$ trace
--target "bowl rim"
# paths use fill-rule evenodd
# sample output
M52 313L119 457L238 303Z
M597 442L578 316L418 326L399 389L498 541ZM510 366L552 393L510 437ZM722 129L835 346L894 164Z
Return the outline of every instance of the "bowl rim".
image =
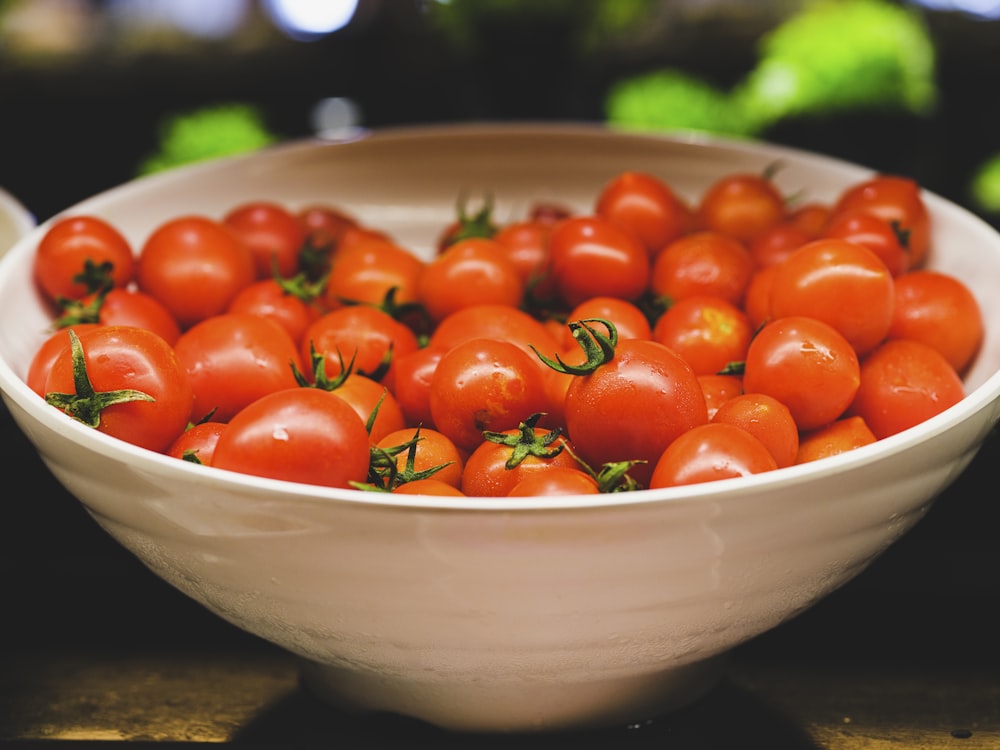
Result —
M80 451L93 452L128 465L133 470L159 476L180 472L182 477L233 490L276 495L288 501L323 504L336 503L399 510L469 512L533 512L606 509L669 502L725 501L726 497L797 484L859 468L910 449L994 405L988 420L994 427L1000 417L1000 370L992 374L958 403L918 425L869 445L817 461L749 476L683 486L604 494L514 498L446 497L395 494L320 486L255 476L178 460L105 435L48 406L13 370L5 359L0 358L0 395L9 406L13 404L46 429L78 441ZM754 154L793 157L816 165L855 170L865 166L823 154L758 140L734 139L697 132L657 132L619 129L599 123L474 122L457 124L396 126L358 132L349 141L453 136L590 135L609 133L619 137L664 141L713 149L736 150ZM270 158L291 151L331 147L343 142L311 137L270 145L258 151L181 166L166 172L143 176L97 194L32 227L11 249L23 253L60 215L93 209L140 182L153 186L186 179L200 171L216 169L221 162L238 164L261 157ZM960 206L924 188L923 193L935 212L950 212L996 236L999 249L1000 236L987 222ZM0 256L0 269L13 259Z
M15 237L14 242L7 246L0 246L0 256L5 254L36 228L38 224L35 216L23 203L4 187L0 186L0 216L7 218L14 231Z

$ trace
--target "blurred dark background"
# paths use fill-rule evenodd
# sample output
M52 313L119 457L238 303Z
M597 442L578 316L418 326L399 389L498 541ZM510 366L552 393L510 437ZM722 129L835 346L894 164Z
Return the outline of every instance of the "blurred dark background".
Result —
M169 124L186 120L195 130L174 160L250 146L247 131L280 141L353 126L368 128L451 121L548 120L616 121L667 130L687 125L809 149L913 178L1000 228L1000 207L990 200L988 166L1000 151L1000 20L998 3L836 2L838 16L858 36L806 26L778 49L761 44L812 6L799 0L368 0L316 3L138 0L0 0L0 183L41 220L137 175L165 146ZM105 536L50 476L1 408L5 513L0 521L0 572L8 586L3 641L109 646L143 638L161 643L243 643L247 638L205 614L149 574ZM796 621L761 640L859 656L878 652L904 659L931 651L936 657L1000 661L988 614L1000 600L1000 516L992 472L999 444L992 436L968 472L937 502L925 520L856 581ZM797 101L762 105L755 77L775 57L818 73ZM886 8L907 13L904 28L870 29ZM332 15L312 29L291 14L310 7ZM196 117L225 105L243 106L237 121ZM645 77L665 69L679 74L667 88ZM770 112L730 108L740 97ZM621 85L646 80L645 96ZM805 48L822 59L803 61L794 51ZM347 8L339 28L331 10ZM931 52L912 41L915 27Z

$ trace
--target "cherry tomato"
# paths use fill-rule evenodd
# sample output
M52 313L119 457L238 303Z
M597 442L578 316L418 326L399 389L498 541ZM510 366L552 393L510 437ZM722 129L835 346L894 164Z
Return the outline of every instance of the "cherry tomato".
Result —
M560 466L553 466L544 471L534 472L522 479L510 489L506 496L512 497L523 496L532 497L555 496L589 495L600 494L598 483L593 476L580 469Z
M348 489L366 480L369 466L370 444L364 422L347 402L333 393L321 389L298 386L266 394L248 405L233 417L217 442L212 463L214 467L262 477Z
M771 304L770 300L771 290L776 269L775 266L766 266L755 271L751 277L746 289L743 302L743 308L754 331L771 318Z
M790 207L786 220L794 224L805 231L813 240L820 237L832 213L832 207L826 202L810 201L795 207Z
M327 245L332 248L336 246L346 231L359 226L358 220L354 217L340 208L325 204L318 203L305 206L295 214L306 234L316 244Z
M526 294L531 298L537 300L552 300L556 294L556 288L552 276L548 243L554 223L548 221L526 219L501 226L493 236L494 240L505 247L525 286Z
M57 219L43 235L36 249L33 261L33 272L35 280L44 295L52 302L61 298L78 299L107 286L124 288L134 279L135 261L131 245L118 229L104 219L89 214Z
M456 242L423 266L418 285L419 299L433 321L439 321L463 307L480 304L498 304L518 307L526 291L519 272L504 246L492 239L471 238Z
M667 447L657 461L649 484L650 488L672 487L746 476L774 470L778 467L773 456L759 439L745 430L730 424L714 422L694 427L681 435Z
M447 350L465 341L476 338L492 338L512 342L534 356L533 348L543 353L551 353L560 349L560 341L547 326L517 307L497 304L478 304L465 307L450 314L440 322L430 336L429 345L434 348Z
M863 419L858 416L846 416L827 425L800 435L799 448L796 459L797 464L804 463L839 454L876 442L876 437Z
M434 428L433 417L430 410L430 384L437 366L445 352L445 348L428 346L394 357L392 390L400 406L407 424L424 426L430 428Z
M205 217L190 215L171 219L157 227L142 246L138 261L137 278L140 289L157 298L173 315L183 329L209 317L224 312L237 293L256 279L256 268L252 253L233 230L220 222Z
M667 346L651 340L623 339L615 344L612 357L600 363L587 374L576 375L568 385L564 405L567 436L580 456L591 466L596 468L610 462L639 461L630 473L640 485L647 483L656 462L666 446L688 429L708 421L706 401L699 380L689 364Z
M647 339L652 338L652 330L648 317L638 305L628 300L613 297L600 296L589 299L577 305L567 316L567 320L600 319L608 320L615 325L620 339L634 338ZM569 347L578 346L569 327L561 326L562 346Z
M308 327L324 313L325 309L321 307L314 293L296 279L267 278L254 282L240 290L228 305L226 312L254 314L269 318L282 325L296 343L301 342Z
M382 305L393 290L393 301L398 304L416 303L419 299L419 281L425 263L412 253L394 242L382 239L370 239L352 243L339 248L333 258L330 275L325 288L324 299L329 307L334 308L346 302Z
M352 373L328 384L326 389L348 402L368 428L370 441L375 444L386 435L402 429L406 426L402 411L392 392L384 385L363 375Z
M736 305L741 305L748 283L755 269L754 262L745 246L739 241L727 235L712 231L703 231L685 235L666 246L656 257L653 263L650 287L654 294L674 302L694 295L708 295L720 297Z
M770 290L770 310L773 317L808 316L824 321L839 331L850 343L859 355L864 355L884 340L892 323L894 296L892 277L884 262L869 248L846 240L828 238L813 241L799 248L776 268Z
M788 212L784 197L767 174L731 173L718 179L706 189L696 207L696 221L702 229L722 233L745 243L751 242L765 230L785 219Z
M207 421L191 425L169 446L165 453L172 457L204 465L211 465L213 458L215 447L221 434L227 427L226 423Z
M416 334L408 327L381 309L367 305L352 305L331 311L321 316L308 327L300 342L300 355L308 376L312 375L312 351L324 356L327 375L332 377L350 365L355 372L392 385L395 359L416 350L419 344Z
M981 347L984 335L984 321L978 301L969 288L956 277L937 271L919 269L895 278L895 302L893 319L888 335L890 339L906 338L919 340L936 348L960 374L964 373Z
M528 476L544 473L555 467L581 469L580 465L567 448L567 441L559 432L535 428L533 423L522 423L519 427L501 431L491 439L481 439L479 444L467 457L461 480L461 489L467 496L495 497L508 495L515 486Z
M924 264L930 244L930 215L917 182L909 178L895 175L880 174L850 186L841 193L831 209L831 217L845 213L865 212L879 216L888 222L906 237L905 243L909 250L909 268L919 268Z
M439 431L421 426L413 426L401 428L386 434L375 442L377 448L390 452L394 458L398 476L408 481L430 477L458 488L460 487L464 463L463 455L452 440Z
M777 264L786 258L791 252L815 238L806 229L790 220L785 220L769 227L756 236L747 247L757 269Z
M94 322L104 325L122 325L146 328L160 335L168 344L173 345L181 334L180 326L168 309L156 298L133 287L126 288L114 288L85 297L79 300L67 300L61 306L61 316L56 320L55 325L63 326Z
M942 354L931 346L919 341L904 339L894 339L884 343L862 361L860 373L860 386L848 414L862 417L878 440L893 435L935 416L961 400L965 395L961 379Z
M575 216L564 220L554 227L549 242L551 265L554 283L563 302L571 308L595 296L609 296L632 300L639 298L647 288L650 272L650 257L644 246L634 235L607 220L597 216Z
M51 404L104 433L155 452L165 450L185 428L191 415L193 399L191 383L173 350L160 336L146 329L124 326L98 326L79 335L76 347L63 349L52 364L44 387L45 399Z
M705 397L709 422L713 418L723 403L743 392L741 376L734 374L706 374L697 376Z
M391 490L392 493L406 495L440 496L449 497L466 497L462 491L452 485L437 479L430 477L431 478L411 481L401 484Z
M234 206L222 217L222 222L234 230L252 252L258 278L266 279L276 275L286 278L295 276L299 271L299 255L306 242L307 232L296 215L280 204L264 200L254 200Z
M253 401L270 392L298 386L293 367L301 370L302 366L297 347L285 329L273 320L256 315L240 313L224 313L204 320L184 332L175 344L177 358L186 372L194 391L193 417L199 422L210 413L215 421L227 422L239 411Z
M842 239L866 246L876 254L886 265L893 277L898 276L908 270L910 263L909 252L897 232L890 223L878 215L860 212L854 213L844 212L832 218L822 232L821 237Z
M773 456L778 467L790 466L795 463L799 448L799 435L798 428L790 411L785 405L773 397L762 393L743 393L732 398L721 405L712 418L712 422L721 422L742 428L759 439Z
M746 392L764 393L771 396L787 406L800 430L812 430L838 419L851 404L860 385L860 366L856 352L847 340L835 328L817 319L801 316L774 319L762 327L751 341L744 364L743 385Z
M682 201L665 181L651 174L637 171L626 171L617 175L604 185L597 197L594 208L595 214L632 233L642 242L651 257L665 246L689 230L692 222L691 208Z
M429 403L435 428L446 435L462 449L472 450L482 442L484 431L501 431L513 428L534 413L547 411L548 403L541 370L536 360L522 348L510 342L495 339L477 338L458 344L443 355L436 368L430 384Z
M698 375L721 372L729 365L743 360L754 331L745 311L721 297L701 295L687 297L672 304L657 320L652 333L652 339L669 347L682 357Z
M78 336L91 329L99 327L99 323L82 323L60 328L49 335L35 352L30 362L25 381L32 390L39 395L44 397L46 381L53 363L63 350L68 350L70 345L69 331L71 327Z

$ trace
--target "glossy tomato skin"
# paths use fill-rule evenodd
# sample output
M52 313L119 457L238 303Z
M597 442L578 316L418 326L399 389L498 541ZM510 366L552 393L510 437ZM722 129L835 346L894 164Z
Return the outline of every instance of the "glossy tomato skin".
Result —
M158 334L170 345L174 345L181 334L180 325L166 307L154 297L134 288L114 288L105 295L100 303L99 322L104 325L125 325L146 328Z
M427 346L395 358L393 378L393 392L400 406L407 424L412 425L422 425L429 428L435 427L430 409L430 385L437 366L445 352L444 348Z
M466 497L459 488L446 482L431 477L426 479L415 480L401 484L390 491L394 494L403 495L414 495L444 497Z
M194 390L194 421L200 421L210 414L214 420L225 422L254 400L270 392L298 386L293 366L301 370L302 365L297 348L285 329L273 320L256 315L241 313L226 313L208 318L184 332L174 347L179 361L186 372Z
M560 349L560 342L546 325L518 307L499 304L475 304L455 311L439 322L430 337L429 347L446 350L474 338L494 338L514 343L533 355L532 347L543 353L551 353Z
M564 449L550 457L529 455L512 468L506 467L514 448L489 441L482 441L466 458L460 486L465 496L496 497L509 495L516 485L525 479L536 474L545 473L555 467L579 469L580 465L568 450ZM554 451L559 447L568 445L566 439L560 436L548 447ZM501 431L510 436L519 435L517 429ZM542 435L547 431L540 428L535 434Z
M646 484L662 451L683 432L708 421L707 407L701 386L694 371L680 356L662 344L649 340L630 339L618 341L614 357L589 374L574 376L567 388L564 407L567 436L583 459L597 471L604 463L622 461L644 461L629 472L639 483Z
M592 495L600 494L599 484L594 477L580 469L568 467L551 467L546 471L535 472L516 483L507 494L508 497L530 497Z
M350 374L334 388L330 391L347 402L369 428L369 438L372 443L377 442L387 434L405 428L405 418L395 397L389 389L381 383L359 374Z
M526 219L501 226L492 239L507 249L508 255L516 267L525 286L526 294L537 300L551 300L555 298L556 290L552 276L549 249L549 239L554 223L549 221Z
M99 326L79 334L79 340L83 349L88 377L94 390L100 392L130 389L144 393L153 399L130 401L109 406L100 413L99 431L141 447L160 452L166 449L187 426L192 412L193 390L185 371L171 347L158 335L146 329L124 326ZM68 348L62 350L50 368L44 388L46 394L58 393L69 394L77 393L73 375L72 351Z
M713 374L698 375L698 380L701 386L706 402L709 420L711 420L725 402L743 393L742 377L735 374Z
M722 298L708 295L699 295L685 298L674 303L659 317L652 331L652 339L669 347L687 361L697 375L701 375L722 372L729 365L743 361L753 333L753 328L747 315L742 309Z
M49 335L36 350L29 364L25 379L28 386L37 394L44 397L46 382L50 370L54 362L63 350L68 350L70 345L69 329L74 330L78 336L89 330L99 327L100 323L84 323L60 328Z
M901 242L899 235L889 222L878 215L860 212L844 212L832 218L823 231L821 238L837 238L863 245L873 251L886 265L893 277L898 276L908 270L910 265L910 256L908 248Z
M581 303L571 310L566 318L567 321L597 319L607 320L615 325L619 338L631 338L648 339L652 337L652 330L649 319L643 310L635 302L615 297L600 296L591 298ZM578 346L568 325L561 328L562 335L561 342L565 347Z
M976 298L970 289L955 276L928 269L918 269L894 279L895 300L894 313L888 337L892 339L916 339L928 344L940 351L956 371L963 375L981 347L985 332L982 311Z
M800 464L839 454L874 443L877 439L861 416L846 416L818 429L801 434L795 463Z
M232 418L216 444L212 465L219 468L262 477L340 488L350 488L352 482L363 482L367 479L370 445L364 423L347 402L330 392L317 388L295 387L269 393L248 405Z
M830 220L837 215L860 212L873 214L882 218L907 235L907 245L909 252L909 269L923 267L930 245L931 219L919 185L915 180L897 175L879 174L869 179L852 185L843 191L832 206Z
M681 435L666 448L656 464L649 484L650 488L661 488L695 484L730 478L743 477L774 470L778 467L772 455L760 440L745 430L730 424L714 422L695 427Z
M701 229L723 233L744 243L750 243L767 229L784 220L788 212L784 197L769 177L763 174L733 173L722 176L706 189L696 207L696 222Z
M293 340L297 343L301 341L308 327L326 311L315 299L305 299L284 289L279 281L273 278L265 278L252 283L238 292L227 307L226 312L233 313L255 314L272 319L286 329Z
M594 207L595 214L632 233L642 242L651 257L666 245L689 230L692 224L692 213L690 207L679 198L667 182L649 173L629 170L618 174L603 186L597 197Z
M837 238L826 238L812 241L801 247L776 267L770 289L770 312L773 317L806 316L824 321L839 331L862 357L885 339L892 323L894 303L893 277L884 262L869 247Z
M717 409L711 421L729 424L740 428L752 434L762 442L774 458L778 467L790 466L796 462L799 448L799 435L798 428L790 411L785 405L773 397L763 393L741 393L728 400Z
M632 300L639 298L648 286L651 265L649 254L641 242L630 232L598 216L584 215L569 217L555 226L549 240L550 261L554 283L563 303L571 308L594 296L609 296Z
M654 259L651 273L650 288L655 295L675 302L690 296L707 295L720 297L736 305L741 305L748 284L755 269L753 259L743 243L727 235L713 231L702 231L685 235L666 246Z
M389 292L393 291L395 302L401 304L417 302L419 298L419 281L425 262L409 251L391 240L372 238L351 243L338 249L333 256L330 275L324 293L325 303L332 309L346 303L366 303L372 305L382 305Z
M860 385L860 364L856 353L848 341L833 327L817 319L801 316L774 319L762 327L751 341L744 364L743 385L745 391L768 394L788 407L800 431L816 429L840 417L851 404Z
M221 434L227 427L226 423L207 421L189 426L168 448L165 452L169 456L183 460L187 460L207 466L212 464L215 447Z
M850 415L862 417L875 436L880 439L896 434L935 416L961 400L965 394L961 379L941 353L923 342L905 339L888 340L863 360L860 372L860 385L849 411Z
M124 288L134 279L135 261L132 246L118 229L106 220L90 215L80 215L55 220L39 241L33 261L34 279L45 296L52 302L60 298L79 299L96 290L75 278L83 272L88 261L96 266L106 263L110 264L110 281L115 288Z
M460 449L472 450L482 442L485 430L497 432L514 428L533 414L548 411L548 401L541 369L536 361L522 348L510 342L494 339L478 338L458 344L443 355L436 368L430 384L429 403L435 428L450 438Z
M444 434L434 429L420 426L407 426L386 434L375 442L376 447L388 450L412 443L416 446L412 458L412 471L423 472L437 469L430 476L437 480L458 488L460 487L465 457L455 444ZM410 459L409 448L397 454L396 464L401 473L405 470Z
M518 268L511 259L505 247L492 239L474 237L455 242L423 266L418 285L419 299L433 321L440 321L455 311L471 305L496 304L518 307L524 298L525 286Z
M139 288L156 298L168 308L183 330L208 317L224 312L237 293L257 278L254 258L250 250L232 229L218 221L202 216L191 215L172 218L158 226L147 239L140 251L137 274Z
M265 200L253 200L234 206L222 217L222 222L233 229L251 251L254 259L257 278L264 279L277 275L283 278L294 277L299 271L299 256L307 237L306 231L296 215L279 203Z

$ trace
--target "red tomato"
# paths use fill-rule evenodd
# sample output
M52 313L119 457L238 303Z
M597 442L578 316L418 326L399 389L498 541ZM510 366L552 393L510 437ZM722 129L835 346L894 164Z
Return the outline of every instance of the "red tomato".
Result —
M192 410L192 388L184 370L170 346L158 335L146 329L123 326L99 326L78 336L79 347L64 348L52 364L44 388L46 401L104 433L152 451L164 451L187 426ZM85 389L76 382L83 367L88 381ZM122 393L144 394L140 397ZM117 391L121 400L112 397Z
M625 339L617 342L612 358L600 364L588 374L574 376L567 389L564 406L567 435L578 453L591 466L598 469L606 463L625 461L641 461L629 472L640 484L648 481L655 463L667 445L688 429L708 421L706 401L696 374L680 356L664 345L651 340Z
M189 426L169 447L165 452L168 456L204 465L211 465L213 458L215 447L221 434L227 427L226 423L207 421Z
M175 344L177 357L186 372L194 390L194 419L198 422L211 413L214 421L227 422L241 409L267 393L298 386L293 367L300 370L302 366L297 347L285 329L273 320L256 315L237 313L226 313L208 318L184 332Z
M567 320L585 320L598 318L610 321L615 325L620 339L634 338L647 339L652 338L652 331L649 320L641 308L631 301L613 297L600 296L588 299L574 307L567 316ZM563 346L569 347L577 345L570 328L564 325L561 330Z
M35 352L29 365L25 380L28 386L37 394L44 397L45 387L49 372L53 363L63 350L68 350L70 343L69 331L71 327L78 336L91 329L99 327L99 323L83 323L61 328L50 334Z
M338 207L322 204L311 204L299 210L296 215L306 234L315 244L326 245L332 248L336 246L347 230L359 226L358 220Z
M333 258L330 275L327 281L324 298L329 307L334 308L346 303L366 303L372 305L382 305L386 300L390 290L394 290L394 302L400 304L415 303L419 298L419 280L425 263L412 253L394 242L382 239L371 239L352 243L338 249Z
M964 373L981 347L984 335L984 321L978 301L969 288L957 278L944 273L927 269L919 269L895 278L895 302L893 319L888 335L890 339L915 339L930 345L939 351L959 374Z
M821 320L838 330L850 343L859 355L864 355L884 340L892 323L894 296L892 277L884 262L869 248L846 240L827 238L812 241L801 247L776 268L770 288L770 309L772 317L807 316Z
M219 468L262 477L348 489L367 480L370 452L368 435L363 421L346 401L332 393L321 389L296 386L267 394L252 402L233 417L217 442L212 465Z
M536 430L530 422L520 427L501 431L495 440L481 438L479 444L467 457L462 476L461 489L467 496L490 497L507 496L523 479L536 474L547 473L550 469L558 467L577 470L582 467L566 448L568 442L556 431Z
M961 379L942 354L923 342L904 339L895 339L886 342L864 359L861 365L859 389L848 413L863 418L878 440L893 435L935 416L961 400L965 395Z
M773 456L778 467L790 466L795 463L799 448L799 437L798 428L790 411L785 405L771 396L761 393L743 393L730 399L719 407L712 419L713 422L721 422L742 428L759 439Z
M681 435L665 449L655 465L649 485L650 488L664 488L748 476L778 469L774 458L762 442L745 430L727 423L709 423L695 427Z
M39 241L33 261L33 272L35 280L43 294L52 302L61 298L78 299L108 286L124 288L133 280L135 264L132 246L119 230L107 221L95 216L83 215L56 219Z
M908 270L910 263L909 252L897 232L889 222L876 214L843 212L832 218L822 232L821 237L842 239L866 246L876 254L886 265L893 277L897 276Z
M820 428L800 435L799 448L796 459L797 464L803 463L842 453L876 442L876 437L863 419L858 416L846 416Z
M716 180L702 195L696 207L696 220L701 229L722 233L745 243L751 242L766 229L784 220L787 216L787 207L784 197L767 175L744 173L730 173Z
M722 404L743 392L742 379L739 375L731 374L705 374L697 376L706 400L709 421L713 418Z
M307 329L300 342L300 355L308 376L312 376L312 350L325 357L326 374L332 378L353 363L352 371L392 385L395 359L416 350L419 344L416 334L408 327L381 309L367 305L353 305L331 311L318 318Z
M410 481L399 485L391 490L392 494L434 496L455 497L466 497L462 491L452 485L437 479L430 477L431 478Z
M498 304L516 307L521 303L525 289L519 272L504 246L492 239L470 238L453 243L423 267L418 284L419 299L433 321L441 321L450 314L464 307L481 304Z
M276 278L267 278L254 282L240 290L228 305L226 312L252 314L270 318L284 327L295 342L300 343L309 326L323 314L324 310L319 304L310 290L295 280L280 280Z
M923 198L920 186L914 180L899 176L881 174L850 186L842 192L832 207L831 217L842 214L859 212L875 214L887 221L906 237L905 243L909 250L909 268L920 268L925 261L930 244L930 215Z
M532 347L543 353L551 353L560 350L559 341L545 325L523 310L513 306L494 304L477 304L463 308L449 315L440 322L431 335L429 345L434 348L447 350L465 341L476 338L494 338L514 343L533 355Z
M386 386L360 374L350 374L345 378L335 381L326 389L345 400L366 424L371 442L376 443L386 435L405 428L405 420L401 409L396 399Z
M430 384L429 403L435 428L446 435L462 449L472 450L483 441L483 431L500 431L512 429L532 414L547 411L548 403L542 373L537 361L522 348L510 342L495 339L479 338L466 341L448 350L437 365Z
M813 201L805 203L790 209L786 221L791 222L802 229L813 239L819 238L827 223L832 212L832 207L826 203Z
M690 207L680 199L666 182L652 174L635 171L626 171L617 175L604 185L597 197L594 209L596 215L634 234L643 244L650 256L655 255L665 246L689 230L691 226L692 216Z
M283 278L294 277L299 271L299 256L306 242L307 233L298 217L279 203L262 200L254 200L236 206L224 215L222 222L233 229L253 253L257 278L266 279L277 275Z
M139 287L162 302L173 315L183 329L209 317L224 312L237 293L256 279L256 268L252 253L231 228L215 220L198 216L182 216L167 221L154 230L141 249L137 273Z
M607 220L597 216L574 216L563 221L554 227L549 242L551 266L554 283L563 302L569 307L573 307L594 296L609 296L632 300L639 298L647 288L650 274L650 257L644 246L634 235Z
M590 495L600 494L598 482L594 477L580 469L558 466L552 466L548 470L535 472L525 477L512 487L506 495L510 497L523 496L531 497L554 496Z
M510 258L518 270L528 296L536 300L550 300L555 297L556 289L552 275L548 245L553 223L548 221L527 219L502 226L492 238L505 247Z
M762 327L751 341L744 364L743 381L744 391L770 395L787 406L800 430L816 429L840 417L851 404L860 385L860 368L857 355L850 343L833 327L815 318L793 316L773 320Z
M743 310L723 298L705 295L687 297L672 304L657 320L652 333L652 339L669 347L682 357L698 375L722 372L729 365L743 360L754 331L746 314Z
M774 265L785 259L791 252L815 238L806 229L790 220L785 220L765 229L749 243L748 249L757 269Z
M399 478L405 481L414 481L419 478L431 477L454 487L460 488L464 462L463 455L452 440L439 431L424 427L415 426L402 428L386 434L376 442L376 448L389 452L394 459Z
M771 318L770 298L771 290L776 269L775 266L767 266L756 270L751 277L746 289L743 302L743 308L754 331Z
M430 384L437 366L445 352L443 348L427 346L394 358L392 390L400 406L407 424L412 425L420 425L430 428L434 428L433 417L430 411Z
M145 328L159 334L168 344L173 345L181 334L180 326L168 309L156 298L133 287L115 288L77 300L68 301L63 304L61 317L56 320L56 326L76 325L80 323L98 323L104 325L121 325Z
M736 305L741 305L748 283L755 269L754 262L745 246L739 241L727 235L712 231L704 231L686 235L666 246L656 257L653 263L650 287L654 294L674 302L694 295L708 295L720 297Z

